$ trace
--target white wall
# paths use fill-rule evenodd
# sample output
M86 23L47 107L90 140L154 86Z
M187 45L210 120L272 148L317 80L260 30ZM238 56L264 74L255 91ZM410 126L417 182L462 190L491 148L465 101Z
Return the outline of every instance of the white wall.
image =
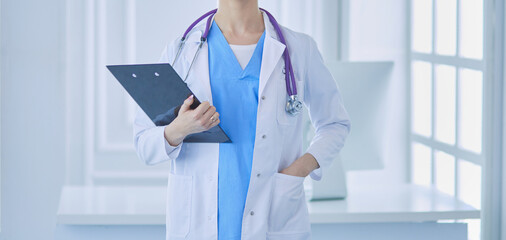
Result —
M64 69L62 39L64 5L62 0L39 1L35 0L1 0L1 7L1 91L1 154L2 228L0 239L52 239L52 234L55 224L55 214L58 202L59 192L64 179L65 138L64 131L64 87L62 75Z
M273 9L273 13L276 17L279 23L295 31L301 32L309 35L315 40L322 55L326 59L337 59L338 55L339 37L339 2L342 0L313 0L309 1L305 0L280 0L272 2L277 2L277 6L271 6L267 9Z

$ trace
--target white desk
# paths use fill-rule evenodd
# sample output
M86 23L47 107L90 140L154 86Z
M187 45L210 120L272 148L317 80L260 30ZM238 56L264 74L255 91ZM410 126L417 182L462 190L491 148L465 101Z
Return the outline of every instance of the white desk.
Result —
M410 233L417 232L415 223L419 224L424 223L429 224L418 230L426 233L432 231L432 225L439 230L452 224L441 225L435 221L450 219L474 219L480 217L480 211L450 196L431 188L405 184L394 186L350 186L348 199L344 200L309 202L309 211L313 229L313 236L326 236L337 230L343 237L347 235L343 231L357 227L363 232L363 225L374 229L378 227L384 231L390 231L388 227L393 227L392 231L396 229L415 227ZM72 225L71 230L79 231L78 226L105 226L109 226L109 229L117 229L121 230L120 226L128 225L130 230L142 226L152 227L159 226L162 232L165 221L165 187L97 187L65 186L62 191L57 219L60 228L66 226ZM448 230L450 235L452 231L457 231L460 237L465 225L460 224L457 228ZM61 231L68 238L69 229ZM317 228L321 233L315 232Z

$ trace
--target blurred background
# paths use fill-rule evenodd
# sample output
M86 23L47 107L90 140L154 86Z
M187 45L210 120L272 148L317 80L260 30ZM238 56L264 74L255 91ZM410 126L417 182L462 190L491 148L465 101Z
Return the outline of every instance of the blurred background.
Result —
M270 11L282 25L313 37L345 96L345 104L352 111L353 139L344 149L340 161L349 193L366 185L395 190L396 186L421 186L465 205L474 217L459 217L458 210L434 223L468 223L466 235L469 239L506 239L504 215L506 202L502 160L503 112L504 3L492 0L269 0L260 0L260 6ZM141 190L166 186L168 165L144 166L135 154L132 141L132 126L135 104L104 66L109 64L156 63L165 45L180 36L191 22L205 12L218 6L216 1L191 0L183 1L157 0L142 1L132 0L0 0L1 88L1 205L0 239L63 239L59 234L72 231L57 213L62 207L63 189L67 186L85 186L88 192L105 187L135 186ZM352 83L359 72L363 81ZM418 195L407 196L416 200Z

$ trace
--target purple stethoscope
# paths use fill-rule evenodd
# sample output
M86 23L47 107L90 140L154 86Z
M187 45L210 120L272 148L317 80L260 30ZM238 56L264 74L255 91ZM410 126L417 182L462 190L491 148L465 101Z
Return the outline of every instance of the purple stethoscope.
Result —
M286 89L288 97L285 109L290 115L294 116L301 112L302 108L302 103L298 99L297 94L297 90L294 75L286 41L281 31L281 29L278 23L272 15L267 11L265 9L259 8L262 11L266 13L275 30L276 31L281 43L282 43L286 46L285 50L283 54L285 64L283 74L285 75ZM205 31L201 37L199 46L193 58L189 68L183 81L186 82L190 71L197 57L199 52L207 38L212 20L214 15L217 11L217 8L206 13L200 17L194 22L190 25L183 35L180 41L178 50L172 64L173 67L175 63L179 57L182 50L185 44L186 38L190 31L200 22L205 18L208 17Z

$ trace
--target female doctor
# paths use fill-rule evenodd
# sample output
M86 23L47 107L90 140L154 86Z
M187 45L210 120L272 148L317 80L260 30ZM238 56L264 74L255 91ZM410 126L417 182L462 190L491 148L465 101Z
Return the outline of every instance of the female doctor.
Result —
M195 109L189 109L195 98L191 96L183 102L176 119L167 126L156 126L142 110L138 111L134 126L134 141L139 157L149 165L171 160L171 166L168 181L166 223L167 239L186 239L205 240L209 239L230 240L288 239L293 240L310 239L310 222L304 194L303 181L308 174L317 181L342 148L350 128L350 122L336 83L324 64L314 41L311 37L279 26L273 16L258 7L258 0L219 0L219 9L202 17L202 23L190 27L183 37L169 44L162 54L161 62L170 63L202 103ZM227 143L188 143L182 141L187 135L207 130L219 124L232 141ZM307 108L316 133L308 149L304 152L302 148L302 114L297 114L303 105Z

